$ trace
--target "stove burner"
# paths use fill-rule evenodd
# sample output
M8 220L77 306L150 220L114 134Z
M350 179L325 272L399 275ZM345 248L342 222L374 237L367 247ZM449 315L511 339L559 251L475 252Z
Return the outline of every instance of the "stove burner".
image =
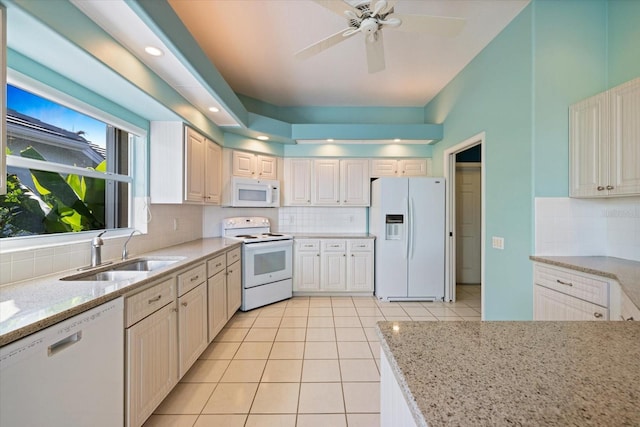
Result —
M258 236L252 235L239 235L235 237L249 239L254 239L258 238Z

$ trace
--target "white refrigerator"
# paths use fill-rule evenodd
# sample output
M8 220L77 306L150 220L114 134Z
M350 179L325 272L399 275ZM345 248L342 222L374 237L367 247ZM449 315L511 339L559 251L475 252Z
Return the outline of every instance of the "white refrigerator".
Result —
M371 206L369 212L369 231L376 236L375 245L375 294L380 300L391 301L402 301L421 300L430 301L443 300L445 289L445 178L415 177L413 178L380 178L371 182Z

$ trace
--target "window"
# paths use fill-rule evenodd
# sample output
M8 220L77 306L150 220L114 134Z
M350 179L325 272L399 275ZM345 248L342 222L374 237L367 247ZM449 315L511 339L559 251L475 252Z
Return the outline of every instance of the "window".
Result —
M7 194L0 197L0 238L53 234L116 228L129 228L131 219L131 198L133 179L130 166L130 159L135 135L35 94L12 85L7 85L6 127L7 131Z

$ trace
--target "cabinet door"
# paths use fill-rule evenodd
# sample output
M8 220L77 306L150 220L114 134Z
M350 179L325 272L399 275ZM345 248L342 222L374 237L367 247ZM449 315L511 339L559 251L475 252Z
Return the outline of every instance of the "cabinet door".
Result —
M320 255L319 251L297 251L295 256L294 275L294 290L299 291L316 291L320 289Z
M276 180L278 179L277 172L277 158L269 156L257 155L256 158L256 174L258 178L265 179Z
M369 202L370 186L369 177L368 160L356 159L352 160L340 160L341 205L354 206L368 206Z
M427 159L403 159L398 161L398 171L400 176L427 176L428 172Z
M185 201L202 203L205 197L205 173L204 169L205 149L206 141L204 137L191 129L187 127L186 131L185 150L185 160L184 171L185 175L184 179L185 185Z
M228 320L227 311L226 276L225 271L221 271L208 279L207 283L208 297L208 342L211 342L224 326Z
M205 188L206 194L204 200L206 204L219 205L221 201L222 169L222 151L221 147L210 141L206 141L205 176Z
M130 427L136 427L141 426L168 394L177 382L178 377L177 366L177 318L175 302L168 305L126 330L126 423Z
M351 252L347 258L347 290L354 291L373 291L373 253L369 252Z
M609 195L625 195L640 194L640 77L610 90L609 106L610 110L609 161L609 171L608 180L605 184Z
M242 294L242 282L241 274L242 266L241 261L239 261L227 267L227 316L229 320L241 306Z
M326 252L321 254L321 288L324 290L346 290L346 252Z
M608 309L602 307L556 291L538 285L534 285L534 320L562 321L581 320L608 320L609 316Z
M290 206L311 205L311 169L312 161L309 159L285 159L285 195L284 206Z
M179 376L181 379L204 350L208 344L207 323L207 292L205 284L203 283L195 288L178 298L179 310L178 326L179 330L178 338L179 344Z
M240 151L233 151L232 160L232 173L234 176L238 176L254 178L256 169L256 156L253 154Z
M340 205L340 161L335 159L314 160L313 170L312 201L314 205Z
M397 176L398 172L398 161L394 159L371 159L371 169L370 174L372 178L383 177L393 177Z

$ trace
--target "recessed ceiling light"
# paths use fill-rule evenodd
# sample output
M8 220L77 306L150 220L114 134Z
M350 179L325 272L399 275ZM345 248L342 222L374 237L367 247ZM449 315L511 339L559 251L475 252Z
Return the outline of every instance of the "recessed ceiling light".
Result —
M334 139L330 138L326 140L328 141L326 142L334 142Z
M150 55L158 57L163 55L163 51L158 48L152 46L148 46L143 50Z
M209 111L216 113L220 111L220 109L216 107L211 107L210 106Z
M394 142L398 143L396 142L401 142L401 139L397 138L396 138L392 141Z
M256 138L263 141L269 140L269 137L264 135L261 135Z

